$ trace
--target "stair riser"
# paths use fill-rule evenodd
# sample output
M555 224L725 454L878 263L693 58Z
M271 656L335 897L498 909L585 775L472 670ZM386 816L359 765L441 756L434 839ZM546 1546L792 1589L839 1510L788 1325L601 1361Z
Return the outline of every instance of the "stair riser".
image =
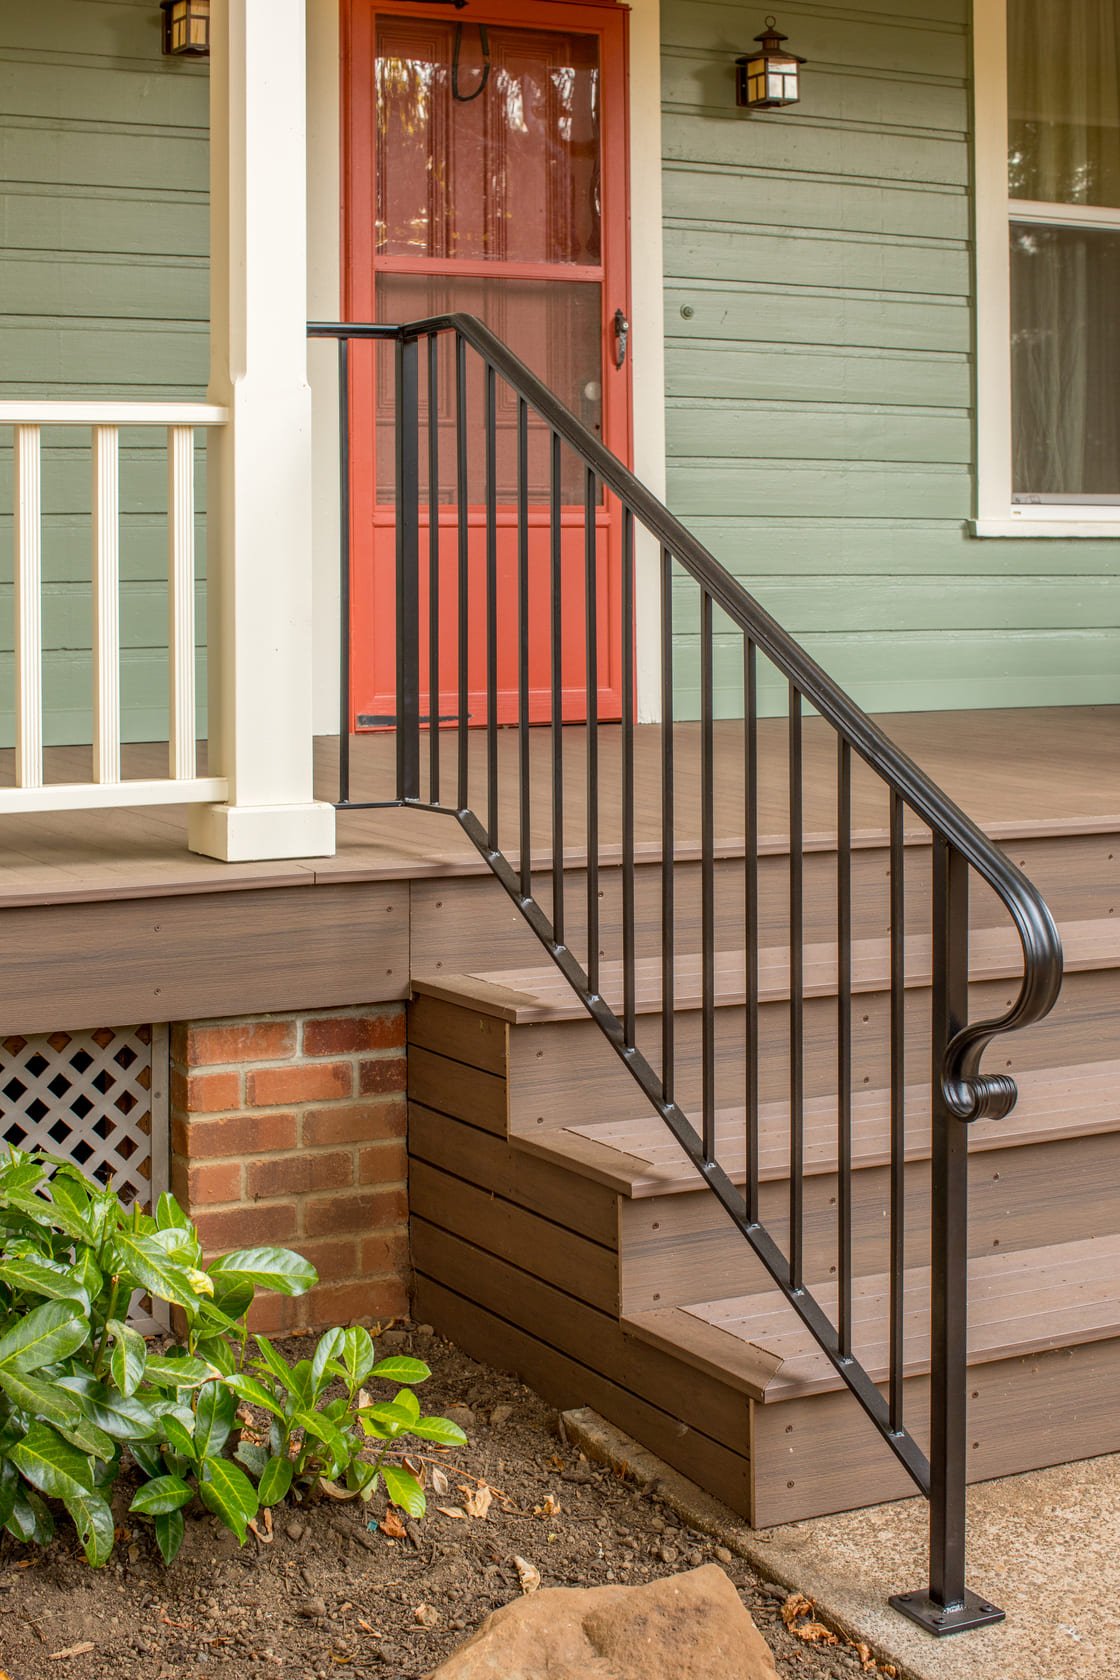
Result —
M540 962L541 947L500 885L489 876L450 882L415 881L412 885L412 966L416 973L468 972ZM1120 912L1120 843L1108 835L1009 843L1009 853L1040 887L1059 920L1086 920ZM889 855L885 847L857 848L852 857L853 932L856 937L880 937L888 922ZM830 941L836 937L836 853L807 851L804 860L805 938ZM760 929L763 943L789 943L789 859L784 855L759 858ZM745 924L743 860L739 857L715 860L716 939L727 949L741 943ZM635 878L635 940L637 956L656 956L662 945L662 871L659 863L639 863ZM701 941L701 870L698 862L680 862L674 871L675 935L679 952L698 951ZM600 952L606 958L620 958L622 950L622 875L617 867L605 866L599 876ZM907 929L915 934L929 931L930 855L927 847L906 848ZM586 960L586 872L578 868L565 872L565 938L581 960ZM1006 913L986 886L974 884L970 915L973 926L1006 926ZM552 912L551 875L534 875L534 891L547 914Z
M1120 1379L1120 1340L1114 1339L973 1366L969 1371L968 1480L978 1481L1120 1450L1120 1409L1115 1402ZM753 1522L763 1527L911 1496L915 1489L851 1394L838 1391L771 1405L752 1404ZM924 1446L928 1436L928 1378L906 1380L903 1416ZM898 1589L909 1590L920 1582L899 1580ZM979 1583L994 1591L996 1582Z
M1116 1225L1116 1186L1120 1181L1120 1133L973 1153L970 1164L969 1254L977 1256L1108 1234ZM763 1291L770 1287L769 1277L705 1186L692 1192L620 1202L621 1311L628 1314ZM886 1167L859 1170L853 1177L853 1267L857 1276L884 1273L890 1270L890 1182ZM805 1272L809 1280L836 1278L838 1178L830 1174L811 1177L804 1182ZM930 1167L928 1161L910 1163L906 1173L906 1265L921 1266L929 1262ZM774 1181L761 1186L761 1222L788 1254L789 1181Z
M509 1117L513 1131L531 1134L544 1127L572 1125L573 1092L594 1092L594 1106L586 1118L601 1121L622 1119L641 1111L641 1099L628 1079L617 1077L618 1059L596 1025L586 1017L554 1022L530 1023L510 1028ZM991 1071L1015 1071L1093 1061L1115 1040L1115 1022L1120 1012L1120 969L1069 974L1053 1014L1038 1027L1001 1040L988 1064ZM881 991L857 996L853 1003L853 1087L884 1088L889 1084L889 997ZM827 1095L836 1088L836 1002L824 997L805 1002L805 1095ZM784 1099L789 1090L789 1008L784 1001L762 1006L759 1013L759 1087L762 1101ZM717 1011L716 1106L740 1106L745 1101L744 1008L729 1005ZM702 1024L699 1010L678 1013L675 1024L676 1097L691 1113L698 1107L702 1087ZM930 991L914 987L907 993L907 1078L917 1083L928 1073ZM970 989L970 1018L977 1020L1003 1013L1016 993L1013 981L976 984ZM660 1016L639 1016L638 1043L658 1072L661 1064Z

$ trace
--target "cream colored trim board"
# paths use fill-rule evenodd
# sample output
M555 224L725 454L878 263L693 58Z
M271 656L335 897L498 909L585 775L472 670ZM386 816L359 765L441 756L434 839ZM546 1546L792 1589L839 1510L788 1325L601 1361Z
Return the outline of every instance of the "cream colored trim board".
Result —
M663 296L660 0L631 0L629 91L631 330L634 468L639 478L663 499L665 492L665 370ZM341 221L340 0L307 0L308 194L308 303L312 319L338 320L341 303ZM338 727L339 520L336 352L326 341L309 348L309 378L312 391L314 726L317 733L335 733ZM655 543L637 541L636 618L638 713L643 722L660 717L659 650L659 554Z
M1086 538L1101 540L1120 537L1120 522L1114 518L1096 520L1079 517L1074 518L978 519L967 522L969 534L977 538L1047 538L1051 539Z

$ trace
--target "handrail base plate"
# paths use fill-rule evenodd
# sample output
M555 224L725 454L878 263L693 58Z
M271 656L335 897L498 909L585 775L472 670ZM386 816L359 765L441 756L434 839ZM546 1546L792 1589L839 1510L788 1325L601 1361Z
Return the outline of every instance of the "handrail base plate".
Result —
M925 1591L893 1595L888 1600L892 1607L934 1636L943 1637L1005 1620L1005 1612L986 1599L966 1588L963 1602L947 1607L939 1603Z

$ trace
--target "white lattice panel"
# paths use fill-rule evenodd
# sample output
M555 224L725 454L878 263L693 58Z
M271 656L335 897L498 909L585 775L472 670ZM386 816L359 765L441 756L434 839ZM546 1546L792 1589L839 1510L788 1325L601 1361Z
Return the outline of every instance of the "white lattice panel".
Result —
M37 1149L74 1161L91 1180L112 1184L123 1200L149 1207L167 1185L168 1125L166 1090L166 1028L143 1025L0 1039L0 1138L25 1150Z

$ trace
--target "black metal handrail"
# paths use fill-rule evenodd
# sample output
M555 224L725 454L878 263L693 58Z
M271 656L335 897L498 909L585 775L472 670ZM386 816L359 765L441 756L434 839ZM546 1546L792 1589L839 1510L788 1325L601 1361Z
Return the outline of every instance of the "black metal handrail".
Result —
M309 336L338 340L341 446L343 614L349 615L350 343L390 341L395 347L397 730L396 798L375 803L418 805L455 815L666 1124L931 1506L930 1580L928 1593L896 1595L894 1605L938 1635L999 1619L1002 1613L964 1587L964 1500L966 1475L967 1121L1005 1118L1018 1093L1009 1076L980 1070L984 1050L995 1036L1040 1020L1052 1008L1063 978L1061 946L1051 913L1033 885L668 510L480 320L449 313L404 325L313 323ZM868 765L890 793L890 1367L885 1397L857 1358L852 1339L852 755ZM805 1286L803 721L808 704L837 734L838 1308L836 1325ZM788 1254L759 1219L758 669L760 655L788 684L790 1168ZM714 628L717 608L742 639L747 1165L744 1195L715 1157ZM905 941L904 817L908 811L930 831L932 858L930 1451L927 1457L904 1423ZM699 1132L675 1097L674 714L672 590L674 562L700 591L702 1125ZM633 616L636 524L657 543L661 555L662 926L660 1071L636 1043ZM597 872L599 872L598 674L601 649L596 608L599 491L611 492L622 515L622 998L620 1011L602 995ZM561 450L574 454L584 483L584 669L587 725L587 945L581 964L565 936L560 577ZM427 459L430 671L440 672L439 401L445 396L437 348L446 340L453 348L457 592L457 796L453 805L440 800L439 722L429 724L429 775L426 795L421 788L421 459ZM534 894L529 852L529 413L548 431L552 773L552 901L549 913ZM520 854L516 870L499 846L497 693L497 393L500 384L516 399L517 684ZM487 792L485 820L471 808L468 751L468 347L482 363L484 394ZM995 892L1014 924L1024 955L1018 995L1001 1017L968 1023L968 898L970 869ZM344 620L339 808L349 808L349 619ZM428 343L426 458L422 454L420 343ZM430 718L436 720L439 676L433 681Z

